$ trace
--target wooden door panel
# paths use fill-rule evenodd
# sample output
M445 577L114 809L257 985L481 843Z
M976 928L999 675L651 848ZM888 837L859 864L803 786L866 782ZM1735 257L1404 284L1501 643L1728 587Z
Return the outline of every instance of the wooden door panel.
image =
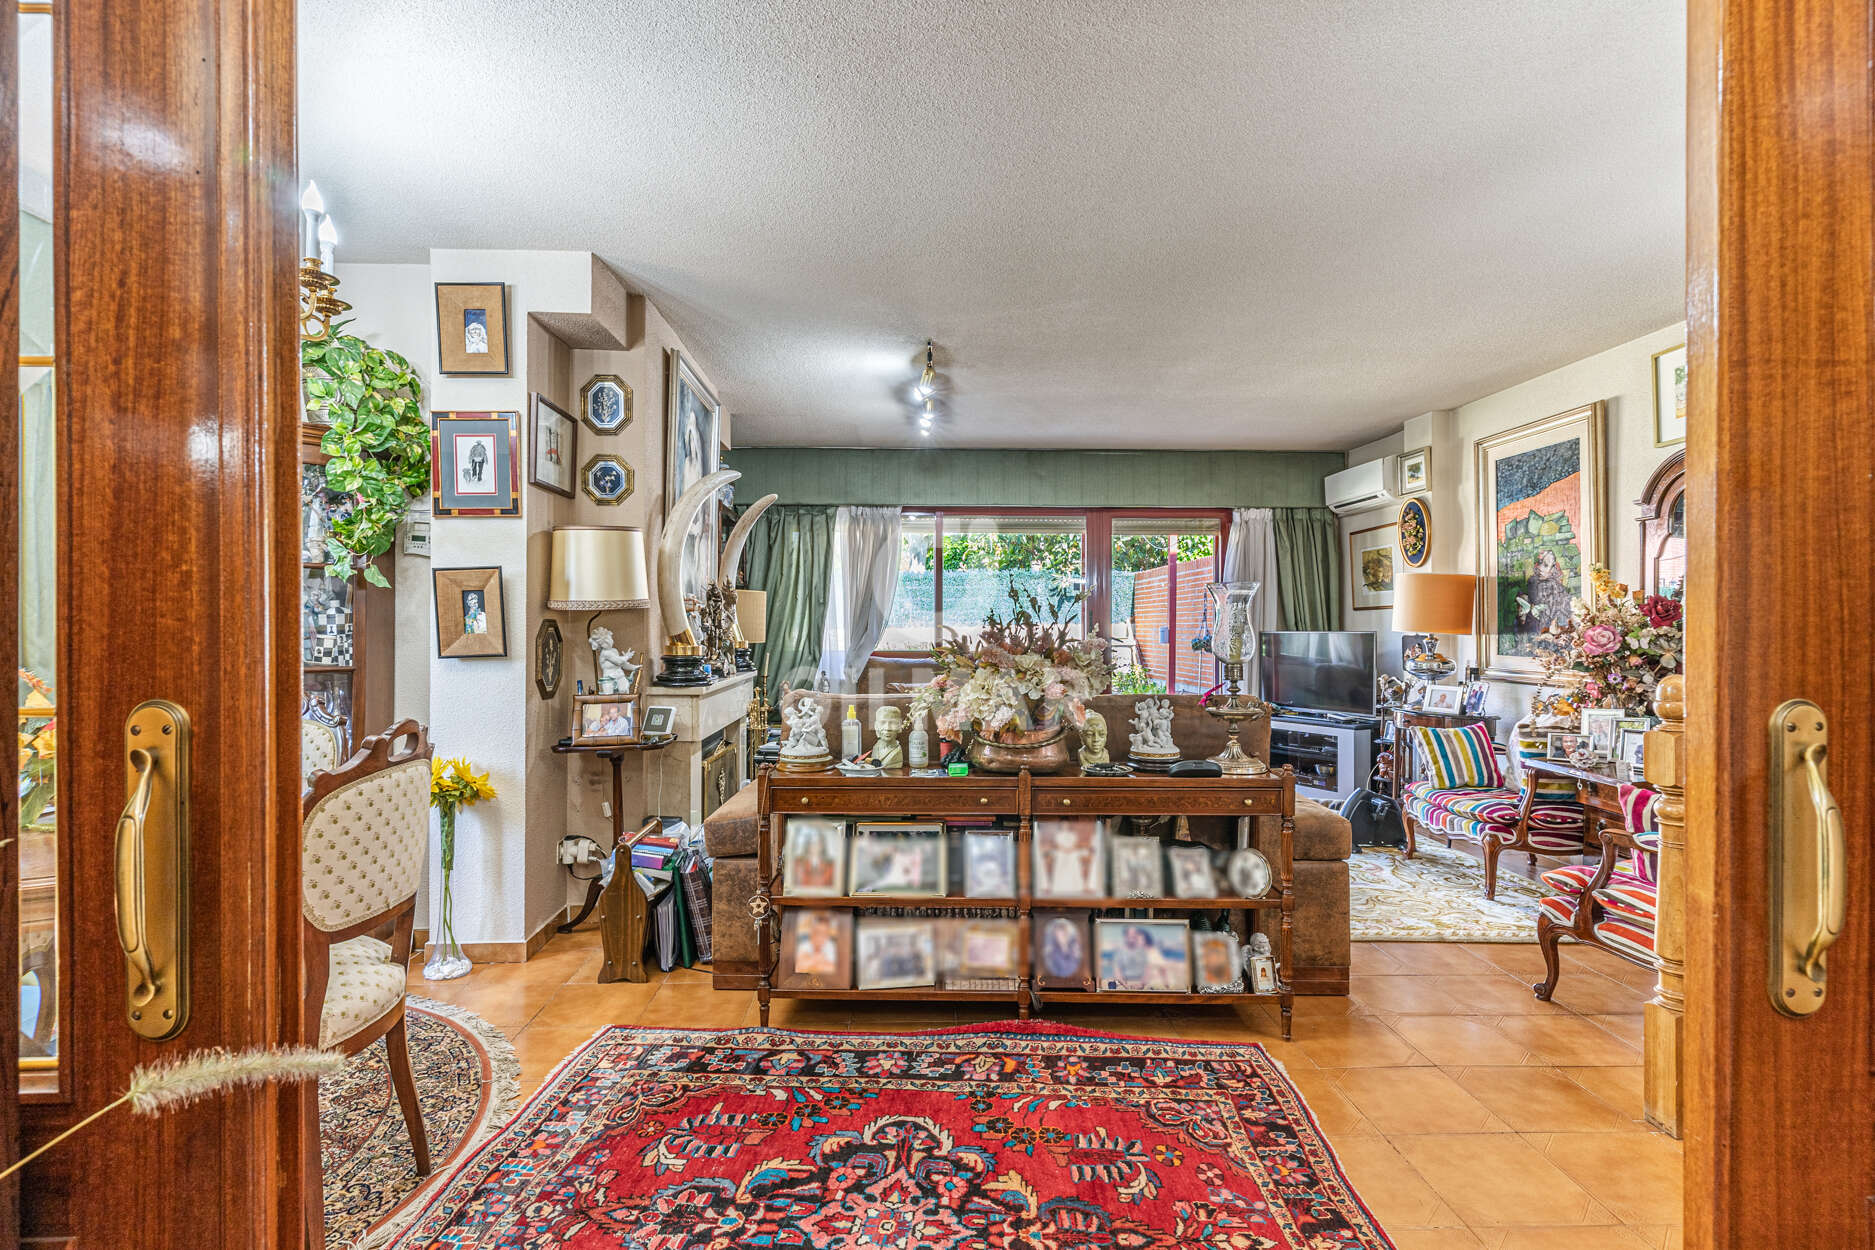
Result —
M18 123L17 33L11 28L0 42L0 134L7 138L0 146L0 343L0 391L7 414L0 421L0 553L11 568L17 568L20 504L18 484L20 414L18 402L19 284ZM0 968L18 968L18 839L12 835L19 826L17 754L9 753L0 770L0 900ZM8 986L0 1012L0 1167L18 1157L18 1049L20 1004L17 990ZM0 575L0 670L17 667L19 618L17 576ZM18 1180L0 1181L0 1246L11 1246L17 1238Z
M1686 1245L1726 1249L1870 1246L1869 1194L1875 1193L1875 1135L1871 1135L1871 963L1875 961L1875 764L1869 720L1875 697L1870 623L1875 592L1866 518L1875 513L1875 350L1870 319L1875 260L1871 207L1871 11L1867 0L1695 0L1689 27L1689 353L1688 830ZM1829 955L1829 995L1819 1015L1798 1021L1775 1012L1768 995L1768 726L1773 710L1788 697L1815 699L1831 717L1830 782L1845 814L1851 867L1848 928Z

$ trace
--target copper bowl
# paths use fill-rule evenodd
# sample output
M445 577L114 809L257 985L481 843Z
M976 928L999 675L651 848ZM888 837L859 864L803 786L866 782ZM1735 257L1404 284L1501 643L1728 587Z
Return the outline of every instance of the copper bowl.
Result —
M1018 773L1025 768L1032 773L1053 773L1065 769L1070 761L1066 725L1062 723L1030 731L989 735L973 735L967 751L971 764L980 771L994 773Z

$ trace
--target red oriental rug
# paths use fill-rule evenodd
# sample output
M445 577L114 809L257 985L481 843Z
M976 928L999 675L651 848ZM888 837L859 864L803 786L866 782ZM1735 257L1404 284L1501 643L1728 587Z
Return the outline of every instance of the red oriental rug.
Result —
M971 1246L1009 1250L1391 1250L1392 1244L1354 1193L1297 1091L1261 1046L1114 1037L1042 1021L910 1034L829 1034L753 1028L713 1031L607 1028L567 1059L516 1118L467 1159L396 1244L461 1250L701 1250L752 1245L780 1250L958 1250Z

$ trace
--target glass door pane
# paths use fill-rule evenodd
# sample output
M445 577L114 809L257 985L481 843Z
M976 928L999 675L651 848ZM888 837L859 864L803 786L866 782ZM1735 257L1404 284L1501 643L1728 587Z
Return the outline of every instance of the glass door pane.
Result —
M1216 685L1216 664L1208 651L1205 587L1216 579L1220 526L1216 517L1118 517L1112 523L1112 582L1109 635L1114 641L1115 689L1124 692L1165 691L1200 693Z
M928 513L919 514L905 513L902 518L898 582L892 607L876 651L927 654L936 643L936 515Z
M946 638L975 639L991 611L1006 619L1012 612L1011 590L1027 599L1031 594L1043 607L1044 620L1051 605L1060 607L1062 620L1072 622L1076 636L1085 632L1084 613L1078 597L1085 592L1085 522L1081 516L1007 516L947 513L943 517L940 629Z

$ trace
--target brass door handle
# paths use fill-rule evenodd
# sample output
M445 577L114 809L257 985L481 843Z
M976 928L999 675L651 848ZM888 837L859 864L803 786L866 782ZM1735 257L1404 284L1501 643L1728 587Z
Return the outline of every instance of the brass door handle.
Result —
M1769 725L1770 944L1769 994L1778 1011L1797 1018L1812 1015L1823 1007L1827 988L1827 952L1846 927L1848 868L1843 814L1827 783L1829 721L1820 707L1809 700L1794 699L1779 706Z
M124 729L126 802L118 819L114 839L115 906L118 936L126 961L125 1023L138 1035L153 1041L173 1037L186 1026L189 1016L189 803L191 734L188 715L179 705L163 700L148 700L133 708Z
M116 866L115 889L116 917L120 946L130 963L136 983L131 986L129 1002L133 1008L145 1008L157 993L157 974L150 957L147 935L144 859L146 850L145 827L157 764L149 751L140 747L129 750L128 759L137 781L116 826L114 857Z

